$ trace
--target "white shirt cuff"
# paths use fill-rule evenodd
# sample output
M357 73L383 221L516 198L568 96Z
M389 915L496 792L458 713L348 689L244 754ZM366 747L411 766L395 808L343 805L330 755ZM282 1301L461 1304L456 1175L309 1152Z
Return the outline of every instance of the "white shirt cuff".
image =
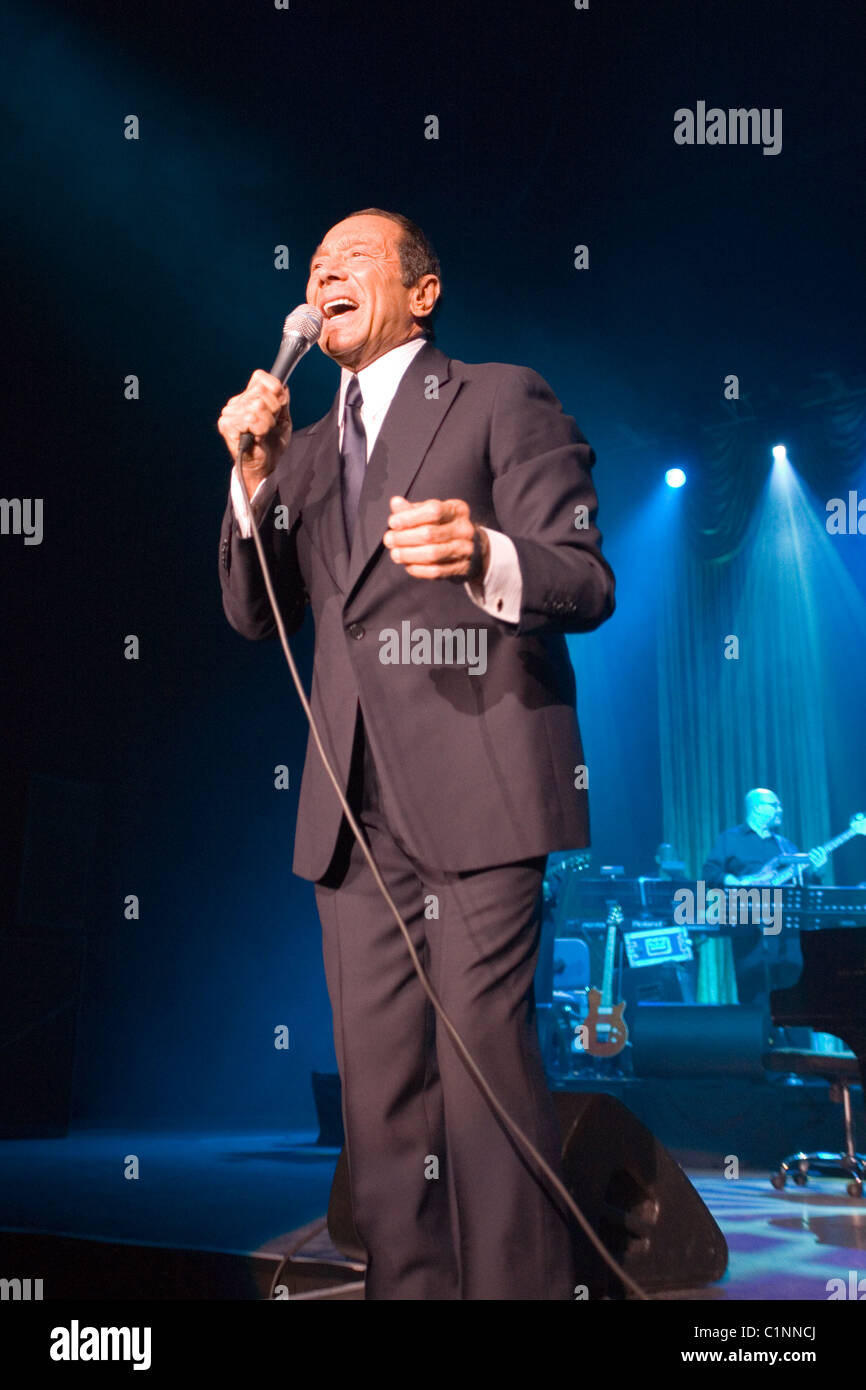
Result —
M510 538L502 533L488 528L480 528L486 531L490 548L488 569L484 580L465 584L465 589L474 604L498 619L515 624L519 623L522 597L522 580L516 548Z
M231 476L230 497L240 536L244 539L250 539L252 535L252 527L249 513L236 469L233 468ZM253 516L258 527L276 490L276 482L273 472L259 483L250 500Z

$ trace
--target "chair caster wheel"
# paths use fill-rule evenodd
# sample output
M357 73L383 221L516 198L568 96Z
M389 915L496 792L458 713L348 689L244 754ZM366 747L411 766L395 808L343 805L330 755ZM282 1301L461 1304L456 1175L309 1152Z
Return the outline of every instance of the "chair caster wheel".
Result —
M849 1196L857 1198L862 1198L862 1182L856 1180L852 1180L847 1185L847 1192Z
M786 1174L776 1173L771 1176L770 1180L772 1185L775 1189L780 1190L784 1188L786 1184Z
M806 1173L798 1171L793 1174L793 1180L796 1186L805 1187L808 1182L808 1177Z

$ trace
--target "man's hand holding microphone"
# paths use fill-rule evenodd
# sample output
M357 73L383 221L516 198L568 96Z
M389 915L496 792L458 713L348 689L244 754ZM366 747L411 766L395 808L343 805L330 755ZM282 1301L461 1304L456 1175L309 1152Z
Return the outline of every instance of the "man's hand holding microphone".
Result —
M229 399L222 411L218 421L218 429L226 443L233 461L237 460L240 436L247 431L254 436L254 447L244 454L242 462L243 479L250 499L260 483L273 472L278 459L290 440L292 427L289 411L289 391L279 378L261 369L256 369L243 393Z
M257 368L243 393L228 400L219 418L218 428L235 462L238 456L240 436L247 433L254 437L253 447L245 451L242 462L243 479L250 499L261 481L272 473L291 436L292 426L289 411L289 394L286 383L295 366L320 336L323 322L321 312L311 305L301 304L285 320L280 348L270 373Z

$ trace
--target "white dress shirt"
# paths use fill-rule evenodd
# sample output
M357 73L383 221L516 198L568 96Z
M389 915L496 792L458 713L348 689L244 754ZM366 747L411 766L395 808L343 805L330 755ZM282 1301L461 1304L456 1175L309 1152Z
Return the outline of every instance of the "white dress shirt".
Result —
M480 528L486 531L490 547L487 573L484 579L463 585L475 605L504 621L515 623L519 621L522 592L522 582L516 548L510 538L490 528ZM369 460L383 422L403 375L427 339L419 337L390 350L357 373L363 400L361 411L367 442L367 456ZM233 469L231 481L231 500L242 538L251 537L251 524L238 477ZM253 516L259 525L273 497L277 484L272 474L260 482L251 499ZM339 400L339 443L341 448L345 397L353 373L342 367Z

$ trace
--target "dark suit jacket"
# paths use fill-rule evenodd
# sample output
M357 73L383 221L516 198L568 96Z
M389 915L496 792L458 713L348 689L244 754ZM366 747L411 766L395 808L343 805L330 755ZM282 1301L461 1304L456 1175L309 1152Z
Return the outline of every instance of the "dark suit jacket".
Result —
M450 359L429 342L415 356L398 387L367 465L351 556L344 535L338 443L338 395L327 417L294 433L277 469L279 490L261 528L288 632L297 631L309 601L316 625L311 704L326 750L345 789L359 701L391 829L419 860L441 870L470 870L589 844L587 793L574 787L576 765L584 762L575 710L575 679L563 634L594 629L614 611L614 575L601 553L590 446L541 377L529 369L496 363L473 365ZM412 500L462 498L475 521L506 533L516 545L523 585L520 621L516 626L489 616L470 601L461 581L415 579L393 562L382 542L393 494ZM225 613L236 631L253 640L276 635L253 543L240 537L229 505L220 540L220 575ZM342 820L340 805L310 739L302 781L293 868L299 876L317 881L328 869ZM475 629L486 634L486 672L472 675L467 665L383 664L381 633L408 630ZM288 507L288 529L274 525L277 505ZM589 526L575 527L576 506L588 508Z

